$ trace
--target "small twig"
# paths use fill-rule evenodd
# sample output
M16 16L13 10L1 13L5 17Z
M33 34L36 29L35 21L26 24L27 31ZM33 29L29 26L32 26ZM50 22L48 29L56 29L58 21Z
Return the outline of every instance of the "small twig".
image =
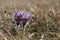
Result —
M8 39L0 32L0 35L6 40Z
M44 36L44 34L42 35L40 40L43 40Z

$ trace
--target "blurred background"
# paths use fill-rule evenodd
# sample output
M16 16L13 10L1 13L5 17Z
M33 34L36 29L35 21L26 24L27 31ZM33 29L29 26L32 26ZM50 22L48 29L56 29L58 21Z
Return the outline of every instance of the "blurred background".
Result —
M0 0L0 40L60 40L60 0ZM13 18L12 15L14 11L16 11L17 10L21 10L30 11L34 14L32 15L35 15L32 19L29 25L26 27L24 32L25 34L22 33L20 29L20 33L19 31L20 34L15 33L15 35L13 30L13 32L11 31L12 27L15 27L16 26L14 20L13 22Z

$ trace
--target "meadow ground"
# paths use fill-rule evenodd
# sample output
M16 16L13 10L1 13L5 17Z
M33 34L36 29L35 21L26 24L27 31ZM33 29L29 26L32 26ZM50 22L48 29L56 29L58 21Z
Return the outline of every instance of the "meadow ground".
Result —
M0 0L0 40L60 40L60 0ZM12 15L14 11L16 11L17 10L21 10L30 11L34 14L32 15L35 15L32 19L27 27L26 27L24 32L22 33L21 29L18 33L19 34L15 33L15 35L13 31L11 31L12 28L16 26L14 21L13 20ZM25 33L25 34L24 35L24 33Z

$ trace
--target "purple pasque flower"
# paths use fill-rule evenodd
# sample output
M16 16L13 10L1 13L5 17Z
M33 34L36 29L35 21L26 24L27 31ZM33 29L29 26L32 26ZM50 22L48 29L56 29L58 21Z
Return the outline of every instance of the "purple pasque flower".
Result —
M30 19L32 17L32 13L31 12L27 12L22 10L21 11L17 11L13 14L14 20L19 20Z

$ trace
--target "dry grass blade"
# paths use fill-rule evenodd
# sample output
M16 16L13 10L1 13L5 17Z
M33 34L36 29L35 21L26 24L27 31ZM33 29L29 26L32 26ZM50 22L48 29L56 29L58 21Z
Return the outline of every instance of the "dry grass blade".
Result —
M0 35L6 40L8 39L0 32Z
M44 36L44 34L42 35L40 40L43 40Z
M25 25L24 28L24 30L25 32L25 28L29 25L30 21L32 18L32 16Z
M30 18L24 27L26 28L32 18Z
M33 33L29 35L29 39L32 38L32 35L33 37L35 33Z

